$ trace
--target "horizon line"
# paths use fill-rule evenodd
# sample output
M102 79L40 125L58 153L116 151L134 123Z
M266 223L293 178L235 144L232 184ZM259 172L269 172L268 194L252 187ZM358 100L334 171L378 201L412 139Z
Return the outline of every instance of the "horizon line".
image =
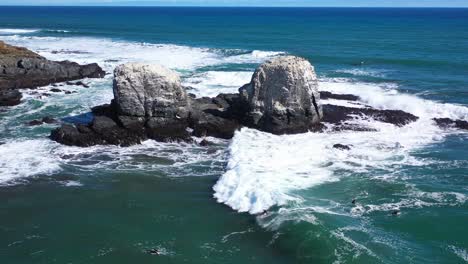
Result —
M279 6L265 6L261 5L257 6L237 6L215 5L211 6L195 5L154 5L150 4L146 5L127 5L123 4L119 5L112 4L106 5L94 5L90 4L74 5L22 5L14 4L10 5L8 4L4 5L0 4L0 7L161 7L182 8L186 7L197 8L362 8L385 9L391 8L400 9L420 9L437 8L444 9L448 8L453 9L468 9L468 7L448 6L384 6Z

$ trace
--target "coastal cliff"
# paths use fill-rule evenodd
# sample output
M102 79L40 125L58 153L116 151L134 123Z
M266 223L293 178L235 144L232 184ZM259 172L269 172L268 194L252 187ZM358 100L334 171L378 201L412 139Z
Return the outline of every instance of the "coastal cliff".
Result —
M100 78L104 77L105 73L96 63L85 65L79 65L78 63L67 61L51 61L25 48L13 46L0 41L0 106L12 106L20 103L22 95L17 89L26 88L34 88L48 85L53 83L69 81L87 78Z

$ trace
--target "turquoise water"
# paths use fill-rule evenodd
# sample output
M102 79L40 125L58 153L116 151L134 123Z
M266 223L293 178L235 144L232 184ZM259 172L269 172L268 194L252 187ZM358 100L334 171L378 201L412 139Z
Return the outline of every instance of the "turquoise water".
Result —
M315 67L320 79L320 89L341 93L353 93L361 96L360 106L367 105L382 109L400 109L421 117L417 123L401 128L360 117L353 122L374 126L379 132L312 134L279 137L244 129L231 141L210 139L217 144L208 148L190 144L172 144L149 141L140 146L121 148L108 146L85 149L61 146L48 140L47 136L54 125L28 127L23 123L48 115L63 118L86 112L93 106L112 100L112 75L100 80L85 80L92 86L88 89L64 85L61 89L77 92L72 94L50 93L48 86L35 91L25 90L23 105L0 110L0 174L0 263L403 263L468 263L468 203L468 137L464 131L438 129L430 119L440 117L468 120L468 32L468 9L362 9L290 8L110 8L0 7L0 40L27 47L53 60L71 60L83 63L97 62L109 72L117 65L129 61L157 62L179 71L184 81L197 95L214 95L220 92L232 92L248 81L255 67L266 60L282 54L305 56ZM339 151L330 147L337 143L353 145L351 151ZM164 254L154 257L144 251L156 247ZM254 214L269 207L267 216Z

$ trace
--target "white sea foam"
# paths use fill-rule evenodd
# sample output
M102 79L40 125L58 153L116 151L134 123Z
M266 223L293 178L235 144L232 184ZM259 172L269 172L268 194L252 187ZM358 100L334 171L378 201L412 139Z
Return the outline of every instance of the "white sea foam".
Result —
M282 205L290 201L300 201L300 198L288 193L289 191L301 188L307 188L331 179L331 172L324 168L327 162L325 142L318 142L314 140L304 141L300 139L305 135L279 136L243 128L241 132L237 132L229 148L230 158L227 167L227 171L220 179L214 187L215 197L219 202L226 203L234 209L241 212L259 213L268 208L275 205Z
M221 50L210 49L168 44L156 44L124 41L101 38L79 37L48 37L26 36L12 35L14 36L2 36L2 39L11 44L27 47L52 60L72 60L81 63L89 63L96 62L103 66L107 71L111 72L116 65L134 61L160 64L173 69L182 70L192 70L204 66L231 63L260 63L268 59L283 53L278 52L254 51L245 54L228 56L223 54Z
M223 61L227 63L260 63L264 61L275 57L278 56L287 54L283 52L267 51L254 50L253 52L233 56L229 56L224 58Z
M466 249L458 247L452 245L448 247L450 248L449 249L465 262L468 263L468 253Z
M158 63L170 68L183 70L196 68L205 65L213 64L220 60L220 55L213 52L208 49L166 44L163 45L155 44L121 41L107 39L83 37L73 37L69 38L61 37L36 37L8 36L3 39L12 44L27 47L52 60L61 60L66 59L75 61L81 63L86 63L97 62L111 72L117 64L133 61L153 63Z
M359 68L360 69L353 68L355 69L342 69L335 71L339 73L343 73L350 74L356 76L361 76L380 77L385 77L385 71L381 71L373 69Z
M50 174L60 170L60 165L56 158L51 153L51 143L48 139L40 140L20 140L8 142L4 144L0 145L0 184L11 183L20 178L36 175L45 174Z
M252 72L238 72L216 71L209 71L203 73L197 74L185 79L184 85L194 88L194 90L189 92L194 92L198 95L209 96L215 96L220 93L236 93L241 86L249 82L252 76Z
M420 192L414 193L410 192L404 196L408 196L408 198L404 198L396 202L377 204L373 204L359 205L353 208L350 212L354 215L360 215L367 214L375 212L388 212L394 210L398 210L411 208L436 207L459 206L464 204L467 199L465 195L460 193L452 192Z
M413 114L422 118L426 118L443 117L455 119L468 120L468 107L454 104L443 103L427 100L408 94L400 93L395 84L378 84L355 82L348 79L323 79L320 83L320 89L322 90L340 94L353 94L358 95L363 103L379 109L389 109L402 110Z
M80 187L84 185L78 181L74 181L70 180L71 181L67 181L63 182L63 185L67 187Z
M61 145L54 149L53 153L56 157L69 165L81 170L90 171L94 171L102 169L106 170L123 171L159 172L168 176L176 177L192 175L194 170L197 170L196 176L210 175L214 173L218 173L223 170L224 150L223 145L224 141L209 138L210 141L222 145L209 149L195 144L187 143L165 143L149 140L142 142L142 144L123 148L116 146L95 146L86 148L63 146Z
M359 95L363 104L382 109L401 109L419 116L419 120L403 127L399 127L366 118L358 118L348 123L355 123L377 129L377 132L310 133L290 136L276 136L248 129L244 129L236 134L229 149L230 155L226 172L214 187L215 199L241 212L259 213L275 205L283 205L289 202L301 203L301 197L293 195L295 190L308 188L332 180L337 180L333 171L340 170L352 173L369 171L377 169L392 172L396 166L425 166L432 161L413 157L412 152L429 144L442 140L445 132L435 125L432 118L437 117L447 117L466 120L468 116L468 108L463 106L433 102L409 95L399 93L394 85L378 85L331 80L321 80L320 89L342 94L350 93ZM424 206L435 202L428 202L412 197L397 203L372 206L365 211L385 210L405 206ZM352 146L350 151L337 150L331 147L337 143ZM464 198L459 195L452 196L459 200Z
M27 34L37 32L40 30L34 29L18 29L4 28L0 28L0 34L2 35L19 34Z

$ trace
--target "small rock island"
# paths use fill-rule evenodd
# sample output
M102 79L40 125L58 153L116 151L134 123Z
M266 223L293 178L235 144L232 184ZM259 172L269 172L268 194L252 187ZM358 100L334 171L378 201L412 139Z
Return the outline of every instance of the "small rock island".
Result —
M239 93L231 94L220 94L213 98L205 97L197 98L192 94L188 94L186 88L182 86L179 75L175 72L159 65L152 65L137 63L130 63L118 66L114 72L114 98L110 104L92 108L93 120L87 124L64 124L51 132L51 139L63 144L83 147L104 144L127 146L140 143L142 140L153 139L160 141L190 141L192 136L210 136L227 139L232 138L236 130L242 127L248 127L275 134L288 134L303 133L309 131L322 132L326 130L326 123L336 124L333 129L344 130L373 131L369 128L345 125L344 121L352 119L353 115L360 114L371 116L375 119L401 126L416 120L417 116L397 110L381 110L369 108L357 108L329 105L322 105L318 88L318 83L314 67L305 59L293 56L282 56L262 64L254 73L250 82L239 89ZM326 91L325 97L339 99L349 99L353 95L335 95Z

